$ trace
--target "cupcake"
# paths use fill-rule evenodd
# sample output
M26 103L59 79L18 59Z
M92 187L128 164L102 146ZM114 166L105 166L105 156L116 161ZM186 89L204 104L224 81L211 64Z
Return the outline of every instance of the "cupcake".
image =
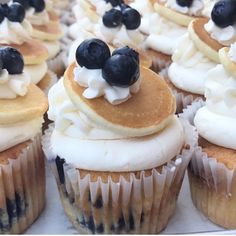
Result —
M75 227L82 233L97 233L101 234L116 233L157 233L165 228L174 211L178 194L183 180L185 170L191 157L194 140L189 140L184 136L194 137L192 129L174 115L175 111L175 99L165 82L155 73L144 67L139 67L138 53L126 47L117 49L111 57L108 46L102 41L97 39L91 39L81 43L76 52L77 63L72 63L66 71L64 77L49 91L49 118L55 122L47 131L43 141L44 150L55 174L64 210Z
M219 61L218 52L224 45L229 45L235 41L234 24L235 24L232 19L236 12L232 1L222 0L215 4L211 14L212 18L208 20L203 18L194 20L191 22L188 28L188 33L182 37L172 57L173 62L170 66L168 72L169 86L175 91L176 95L185 98L190 97L189 101L191 102L198 98L203 98L205 87L205 76L208 71L216 66ZM179 108L180 112L185 105L180 102ZM231 31L230 35L226 32ZM218 38L215 36L218 35Z
M44 87L40 87L45 91L49 89L49 88L55 80L55 75L48 71L48 67L46 61L48 57L48 52L46 48L40 41L36 40L31 37L32 27L30 23L25 19L25 11L23 7L18 3L13 3L9 5L5 4L0 5L0 47L8 46L16 48L23 55L25 65L24 69L30 76L32 83L39 85L40 82L44 83Z
M187 112L195 115L194 122L199 134L199 145L196 149L188 171L192 199L195 206L208 218L213 222L228 229L236 229L236 219L235 215L236 209L235 194L234 190L235 186L236 150L235 136L236 122L236 108L235 104L236 82L236 43L229 48L224 48L219 51L219 56L221 63L207 73L206 80L206 88L205 92L206 100L206 104L195 104L188 108Z
M24 69L24 64L22 55L15 48L6 47L0 49L0 131L1 135L0 146L0 171L1 169L0 182L1 189L0 196L0 207L1 211L0 220L1 224L0 229L1 234L16 234L23 233L37 218L43 210L45 203L45 174L44 157L41 145L41 130L43 119L43 115L46 111L48 106L46 97L42 91L36 86L30 82L30 77Z

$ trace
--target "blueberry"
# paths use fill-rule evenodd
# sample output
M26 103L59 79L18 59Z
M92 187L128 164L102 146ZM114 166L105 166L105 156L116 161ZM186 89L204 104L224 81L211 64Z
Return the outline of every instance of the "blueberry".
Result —
M124 9L122 13L123 15L123 22L126 27L128 30L132 30L137 29L140 25L141 21L141 17L139 12L136 10L132 8L127 8L125 9Z
M110 57L110 51L108 46L102 41L98 39L89 39L91 40L86 40L82 42L79 46L76 51L76 58L77 62L81 67L83 66L87 68L88 69L101 69L104 65L105 61Z
M113 86L124 87L128 87L135 83L138 80L140 73L138 64L134 58L126 55L114 55L107 60L102 71L102 75L106 82Z
M3 47L5 48L0 48L0 57L3 63L3 69L5 69L7 70L9 74L21 74L23 71L24 65L24 61L22 56L20 52L14 48L10 47Z
M119 4L123 3L123 0L104 0L108 3L109 3L114 7L118 6Z
M0 71L2 71L3 67L3 62L1 58L0 59Z
M136 51L131 48L127 47L129 46L124 46L126 47L119 48L113 51L112 55L124 55L129 56L134 58L139 65L139 55Z
M127 8L132 8L130 6L124 3L121 3L120 6L120 8L122 12Z
M122 15L121 11L118 10L113 8L113 9L110 10L106 12L105 13L103 16L103 23L106 27L110 28L114 28L120 26L122 23Z
M218 26L222 28L224 28L226 27L234 24L236 20L236 1L232 0L219 0L214 6L211 13L211 17L214 23Z
M9 13L9 8L8 4L1 4L0 9L1 9L1 13L5 16L3 17L7 17Z
M4 15L4 11L0 5L0 22L1 24L4 19L6 17Z
M29 8L29 0L13 0L13 2L17 2L23 6L25 10Z
M43 0L29 0L29 5L35 9L35 12L42 12L45 8L45 1Z
M7 18L11 21L14 22L22 22L24 20L25 16L25 10L23 6L21 4L17 3L14 3L9 6L9 10Z
M194 0L176 0L177 4L183 7L190 7L192 5L193 1Z

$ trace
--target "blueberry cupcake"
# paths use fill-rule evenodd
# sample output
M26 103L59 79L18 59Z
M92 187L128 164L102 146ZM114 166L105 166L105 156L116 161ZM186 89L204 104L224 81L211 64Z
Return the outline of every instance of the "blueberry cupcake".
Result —
M47 49L40 41L36 40L31 37L32 27L30 23L25 19L25 11L23 7L18 3L13 3L9 5L5 4L0 5L0 47L10 46L15 48L20 51L24 59L25 66L24 69L30 76L31 82L40 86L39 83L41 82L45 85L41 88L46 92L55 81L56 80L56 76L48 70L48 67L46 61L48 57L48 53Z
M117 233L158 233L166 227L169 219L173 214L185 171L192 154L192 146L196 137L191 126L175 116L175 99L167 85L157 74L144 67L139 67L139 60L138 53L131 49L125 48L118 48L111 57L108 46L102 41L97 39L90 39L81 43L76 52L76 61L69 66L64 76L49 92L49 118L54 121L54 125L47 130L43 140L44 150L55 174L64 210L75 227L82 233L97 233L102 234Z
M186 101L185 104L181 101L186 99L191 103L194 99L203 98L205 87L205 76L208 71L216 66L219 61L218 51L225 45L228 46L235 41L234 24L236 23L236 19L233 19L236 13L236 10L234 1L222 0L214 5L211 15L211 19L196 19L191 22L188 28L188 33L182 37L172 57L173 62L168 69L168 73L169 85L180 99L179 110L186 106Z
M199 134L199 146L195 149L193 157L188 170L191 194L194 205L208 218L213 222L228 229L236 229L236 219L235 215L236 209L235 182L236 154L235 132L236 128L236 108L235 104L236 82L236 52L235 48L236 44L233 44L230 49L225 47L219 51L219 56L221 63L207 73L206 80L206 87L205 92L206 100L205 104L199 103L194 104L186 110L186 114L190 115L195 118L193 120Z
M41 145L41 130L43 119L43 115L48 108L47 99L43 92L36 86L30 82L30 77L24 69L24 64L22 55L14 48L7 47L0 49L0 131L1 135L0 142L0 186L1 190L0 195L0 207L1 211L0 220L0 230L1 234L19 234L24 232L37 218L43 210L45 203L45 174L44 157Z

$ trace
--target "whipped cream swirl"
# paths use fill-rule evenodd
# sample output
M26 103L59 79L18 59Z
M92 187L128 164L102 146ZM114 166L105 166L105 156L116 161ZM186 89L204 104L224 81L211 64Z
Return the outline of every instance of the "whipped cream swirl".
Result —
M10 21L5 17L3 21L1 22L0 27L0 44L16 44L20 45L32 38L30 36L32 31L32 27L30 23L26 20L20 23L18 22L12 22Z
M229 51L229 56L232 61L236 63L236 41L233 45L232 43Z
M26 73L24 72L20 74L12 75L8 73L6 69L3 69L0 74L0 99L14 99L18 96L22 96L26 95L28 86L30 82L30 76Z
M88 88L84 91L83 96L88 99L93 99L102 96L104 96L107 101L112 104L115 105L119 104L126 101L130 98L132 93L136 93L139 91L141 79L139 78L132 86L125 88L118 87L109 85L102 76L102 70L100 69L96 69L90 70L84 67L78 67L74 69L74 79L80 86Z
M201 0L193 0L193 2L191 6L190 7L184 6L186 7L181 6L178 4L177 4L176 0L161 0L160 2L166 3L165 4L165 6L177 11L181 13L186 14L193 16L200 16L202 15L202 11L204 7L203 1Z
M47 25L45 24L49 23L50 19L48 14L46 10L44 10L41 12L35 12L35 9L31 7L26 11L26 19L33 25Z
M101 16L103 16L105 12L110 10L112 7L112 5L103 0L88 0L96 9L96 13Z
M215 39L217 41L221 44L225 46L229 46L236 41L236 24L231 26L231 25L224 28L221 28L219 27L210 19L207 24L204 25L205 30L210 34L211 38Z

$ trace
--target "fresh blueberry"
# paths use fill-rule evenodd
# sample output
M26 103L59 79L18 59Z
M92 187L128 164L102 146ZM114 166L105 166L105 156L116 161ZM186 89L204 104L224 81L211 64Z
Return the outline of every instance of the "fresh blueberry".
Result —
M23 6L25 10L29 8L29 0L13 0L13 2L17 2Z
M21 74L23 71L24 65L24 61L22 56L20 52L14 48L10 47L3 47L5 48L0 48L0 57L3 63L3 69L5 69L7 70L9 74Z
M106 12L105 13L103 16L103 23L106 27L110 28L114 28L120 26L122 23L122 15L121 11L118 10L113 8L113 9L110 10Z
M131 48L127 47L129 46L124 46L126 47L119 48L113 51L112 56L115 55L124 55L132 57L137 61L138 64L139 62L139 55L136 51Z
M177 4L183 7L190 7L192 5L193 1L194 0L176 0Z
M79 46L76 51L76 59L78 64L82 67L84 66L88 69L102 69L106 61L110 56L110 51L108 46L102 41L98 39L89 39L91 40L86 40L82 42Z
M0 59L0 71L2 71L3 67L3 62L1 58Z
M108 3L109 3L114 7L118 6L119 4L123 3L123 0L104 0Z
M107 83L113 86L124 87L128 87L135 83L138 79L140 74L139 67L139 66L136 60L132 57L124 55L114 55L107 60L102 71L102 75L104 79L105 79Z
M140 25L141 21L141 17L139 12L136 10L132 8L127 8L122 12L123 16L123 22L126 27L128 30L132 30L137 29Z
M9 12L7 18L10 20L8 21L17 22L22 22L24 20L25 16L25 10L23 6L21 4L17 3L14 3L9 6Z
M7 17L9 13L9 8L8 4L1 4L0 9L1 9L1 13L5 16L3 17Z
M43 0L29 0L29 5L34 8L36 12L42 12L45 8L45 1Z
M211 17L214 23L218 26L222 28L224 28L226 27L234 24L236 20L236 1L234 0L219 0L214 6L211 13Z
M5 18L3 10L1 6L0 7L0 22L1 24L4 19Z

